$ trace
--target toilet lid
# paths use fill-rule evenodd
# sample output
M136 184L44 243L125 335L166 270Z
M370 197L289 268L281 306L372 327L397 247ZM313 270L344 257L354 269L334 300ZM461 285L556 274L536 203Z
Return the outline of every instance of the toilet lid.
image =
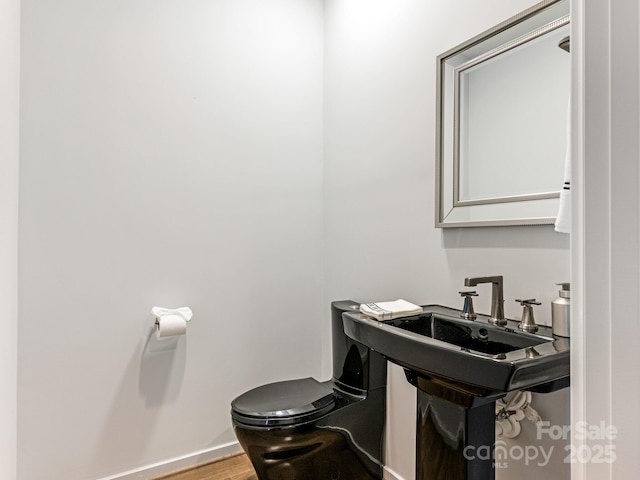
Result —
M312 378L305 378L268 384L253 389L241 395L231 402L233 420L249 425L262 426L290 425L297 423L303 423L319 417L331 409L334 404L333 388L330 383L321 383Z

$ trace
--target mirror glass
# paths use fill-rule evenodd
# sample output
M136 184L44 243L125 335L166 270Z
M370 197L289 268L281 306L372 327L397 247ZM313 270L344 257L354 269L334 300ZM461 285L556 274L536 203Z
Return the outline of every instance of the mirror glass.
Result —
M569 0L549 0L541 3L438 57L438 158L436 227L448 227L553 223L557 214L559 193L562 186L567 144L567 120L570 89L570 55L558 45L569 36Z

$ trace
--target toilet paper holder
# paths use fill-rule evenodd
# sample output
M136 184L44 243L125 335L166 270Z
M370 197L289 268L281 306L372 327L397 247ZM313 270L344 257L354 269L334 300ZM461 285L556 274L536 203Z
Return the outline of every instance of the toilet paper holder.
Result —
M186 331L187 323L191 320L193 313L189 307L183 307L176 309L171 309L163 307L155 306L152 309L152 313L155 317L155 323L154 327L157 339L179 335L183 335Z

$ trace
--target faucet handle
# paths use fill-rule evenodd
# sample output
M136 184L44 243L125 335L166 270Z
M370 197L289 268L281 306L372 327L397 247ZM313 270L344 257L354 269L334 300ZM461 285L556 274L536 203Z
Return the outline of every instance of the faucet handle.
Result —
M524 307L521 321L518 326L518 328L524 331L530 333L534 333L538 331L538 327L535 323L532 305L541 305L541 302L537 302L536 299L516 299L516 302L518 302Z
M475 291L460 291L459 294L463 297L474 296L478 296L477 292Z
M462 312L459 317L469 320L476 320L477 316L474 310L472 297L479 295L474 291L460 291L459 294L464 298L464 302Z
M537 302L536 299L527 299L523 300L519 299L514 300L519 303L523 306L530 305L539 305L543 304L541 302Z

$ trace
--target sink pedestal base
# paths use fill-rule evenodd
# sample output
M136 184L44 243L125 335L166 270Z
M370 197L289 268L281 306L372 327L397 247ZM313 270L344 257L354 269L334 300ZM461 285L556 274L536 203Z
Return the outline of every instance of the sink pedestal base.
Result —
M408 371L407 376L410 382L418 388L416 439L416 480L491 480L495 478L493 455L495 436L495 396L481 397L452 388L432 379L414 375Z

